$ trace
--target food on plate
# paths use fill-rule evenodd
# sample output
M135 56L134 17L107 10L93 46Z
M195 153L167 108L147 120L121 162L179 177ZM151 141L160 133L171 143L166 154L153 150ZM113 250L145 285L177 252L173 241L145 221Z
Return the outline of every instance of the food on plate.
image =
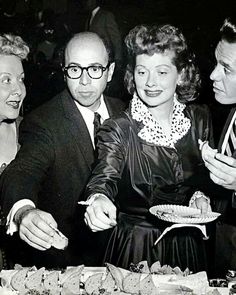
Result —
M137 264L136 270L139 269L139 273L117 267L107 262L106 267L98 268L84 267L84 265L69 267L64 270L48 270L44 268L37 269L34 267L19 267L15 270L1 270L0 276L4 289L8 289L10 295L14 290L19 295L111 295L151 295L184 294L192 294L204 294L209 286L207 276L205 272L201 272L194 274L190 274L182 271L177 267L172 268L167 265L161 266L160 262L156 262L149 267L147 261L142 261ZM146 268L146 273L142 271Z
M25 287L29 289L34 289L39 290L37 289L41 288L42 280L45 270L45 267L42 267L26 277L25 280Z
M14 290L19 291L23 289L25 285L25 280L28 272L30 268L28 267L21 268L23 269L20 269L12 276L11 281L11 286Z
M141 273L150 273L150 269L148 265L148 262L146 261L142 261L137 264L131 263L129 269L131 271Z
M213 149L209 146L209 142L207 141L201 142L203 141L199 140L199 147L201 151L202 158L205 162L207 158L207 157L211 157L214 158L218 151L216 150L218 149Z
M85 282L85 283L84 287L86 292L90 295L95 294L99 294L99 290L102 284L102 281L103 273L98 273L91 275Z
M139 294L140 286L141 275L142 274L133 272L135 273L130 272L123 280L123 291L130 293Z
M157 293L157 289L153 281L152 276L151 274L148 274L145 278L140 281L140 294L143 295L156 295Z
M80 294L80 289L81 275L84 268L84 265L79 265L81 266L67 268L65 271L60 274L59 272L59 280L62 287L61 294L64 295Z
M53 241L52 245L53 247L58 249L63 250L68 246L68 240L66 236L61 233L58 229L54 227L50 224L50 227L55 230L53 231L55 232L53 237Z
M54 293L58 293L59 291L59 271L55 270L54 271L48 272L45 277L43 281L43 285L45 290L49 290Z
M183 272L179 267L175 267L173 268L168 265L163 265L162 267L159 261L154 262L149 268L147 261L142 261L137 264L131 263L129 269L132 272L157 274L163 274L161 275L170 274L174 274L182 276L186 276L190 274L190 271L187 267ZM143 268L142 266L143 264Z
M106 275L105 279L101 282L100 290L104 291L111 292L116 289L116 283L111 273L108 271L106 274Z
M109 263L106 263L106 266L108 270L111 274L113 278L115 281L116 286L120 289L122 289L123 285L123 280L126 275L127 274L130 272L126 270L123 271L123 269L117 267ZM126 274L124 274L125 272Z

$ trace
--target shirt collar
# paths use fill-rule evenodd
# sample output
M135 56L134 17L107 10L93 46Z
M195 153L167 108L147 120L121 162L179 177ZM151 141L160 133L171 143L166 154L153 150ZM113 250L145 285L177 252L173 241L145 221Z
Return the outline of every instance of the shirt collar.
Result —
M92 17L94 17L99 10L100 8L100 6L97 6L92 12Z
M103 93L100 98L100 105L96 112L100 114L101 118L101 122L109 118L109 114L105 103ZM94 112L89 109L88 108L81 105L75 100L75 103L77 107L81 113L86 123L90 117L92 121L94 117Z

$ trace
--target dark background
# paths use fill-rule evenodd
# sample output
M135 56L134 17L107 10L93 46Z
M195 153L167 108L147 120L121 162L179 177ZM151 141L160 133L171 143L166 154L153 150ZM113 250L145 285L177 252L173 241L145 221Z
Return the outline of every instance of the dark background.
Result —
M218 38L219 29L226 17L232 14L236 13L236 0L140 0L102 0L103 7L114 13L117 22L119 26L122 37L124 37L135 25L143 23L150 24L157 24L170 23L179 27L183 32L188 41L189 45L195 53L200 70L202 79L202 87L200 95L198 99L198 103L207 103L211 109L213 116L213 123L217 130L221 130L226 117L228 114L230 107L220 105L215 102L212 90L212 85L209 76L215 65L214 51ZM36 13L41 9L45 10L49 8L54 13L56 30L57 33L54 41L57 43L58 48L62 48L70 36L77 32L83 31L87 13L83 7L82 0L0 0L0 32L6 32L11 31L22 36L27 42L31 48L31 52L26 69L26 76L27 96L24 103L24 113L26 113L40 104L49 99L65 87L60 65L62 54L58 49L56 59L52 62L43 63L35 58L35 50L38 43L42 37L39 32L35 18ZM5 17L4 12L11 14L11 8L13 13L13 17ZM126 92L121 92L123 96L128 96Z

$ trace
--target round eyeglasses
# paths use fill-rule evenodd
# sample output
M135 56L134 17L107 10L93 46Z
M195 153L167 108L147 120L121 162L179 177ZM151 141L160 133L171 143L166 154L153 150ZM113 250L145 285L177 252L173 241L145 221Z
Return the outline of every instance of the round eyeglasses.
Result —
M104 67L101 65L93 65L86 67L82 67L78 65L70 65L63 68L63 71L68 78L73 79L79 79L82 75L84 70L86 70L87 73L90 78L95 79L99 79L103 76L103 72L107 70L109 68L110 64L108 62L108 65Z

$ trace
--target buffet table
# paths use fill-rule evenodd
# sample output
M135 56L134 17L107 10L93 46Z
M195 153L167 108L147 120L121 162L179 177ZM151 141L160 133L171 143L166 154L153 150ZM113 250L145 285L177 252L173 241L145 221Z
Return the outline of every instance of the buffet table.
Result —
M103 291L95 294L123 295L127 294L172 295L229 295L229 289L220 287L209 287L208 279L205 272L201 272L184 276L173 274L165 274L167 275L157 274L137 273L122 269L109 264L107 267L86 267L82 266L74 267L70 267L62 271L57 270L53 271L49 271L44 268L39 269L31 268L23 268L15 270L3 270L0 272L1 282L0 293L1 295L46 294L54 294L56 287L58 292L63 295L80 294L94 294L92 289L99 290L98 285L98 280L100 280L99 285ZM140 285L138 293L131 293L137 286L137 277ZM47 288L53 288L52 293L44 293ZM25 293L27 289L32 290L32 293ZM73 288L73 293L69 289ZM108 293L103 293L105 289ZM37 294L35 290L39 290ZM130 276L129 280L126 279Z

